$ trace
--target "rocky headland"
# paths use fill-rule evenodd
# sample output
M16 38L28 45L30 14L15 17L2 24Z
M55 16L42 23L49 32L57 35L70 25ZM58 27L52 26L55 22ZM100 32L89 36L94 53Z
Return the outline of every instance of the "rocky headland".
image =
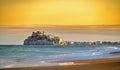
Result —
M42 32L38 31L36 31L38 32L32 32L31 36L30 36L26 39L24 41L24 45L65 45L66 43L66 41L65 41L61 38L57 36L53 35L49 34L51 35L46 35L43 30Z

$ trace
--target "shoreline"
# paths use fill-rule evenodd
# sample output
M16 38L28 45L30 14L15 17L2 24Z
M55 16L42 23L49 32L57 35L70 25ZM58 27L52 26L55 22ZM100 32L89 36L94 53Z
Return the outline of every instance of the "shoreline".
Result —
M81 70L79 69L84 70L120 70L120 57L118 58L104 58L92 59L78 60L68 60L56 61L52 61L53 63L57 63L60 65L56 66L45 66L31 67L27 67L13 68L4 68L0 69L1 70ZM59 64L62 63L61 65ZM66 64L67 63L69 64Z
M78 63L76 64L81 63L94 64L106 63L115 62L120 62L120 57L114 57L110 58L98 58L88 59L84 59L78 60L80 59L76 60L63 60L57 61L53 61L51 62L60 63L70 63L68 62Z
M117 52L110 52L110 54L120 54L120 51L115 51Z

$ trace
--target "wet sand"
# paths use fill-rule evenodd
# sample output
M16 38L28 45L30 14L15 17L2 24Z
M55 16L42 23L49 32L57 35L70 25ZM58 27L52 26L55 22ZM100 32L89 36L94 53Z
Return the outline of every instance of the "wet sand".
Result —
M33 67L29 67L15 68L8 68L0 69L1 70L120 70L120 58L100 58L98 59L94 59L80 60L71 60L57 61L52 61L52 62L60 64L58 65L60 66L47 66Z
M112 52L109 54L120 54L120 51L116 51L118 52Z

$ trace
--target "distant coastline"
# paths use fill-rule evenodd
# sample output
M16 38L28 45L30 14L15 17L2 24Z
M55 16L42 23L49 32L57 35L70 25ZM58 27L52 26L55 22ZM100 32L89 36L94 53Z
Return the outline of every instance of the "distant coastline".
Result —
M120 29L120 25L38 25L28 26L24 26L21 25L17 26L0 26L0 28L19 28L17 29L22 28L51 28L52 27L57 28L55 27L60 28L78 28L83 29L81 28L86 28L90 29L88 28L92 29L99 28L112 29L110 28Z
M24 45L88 45L86 46L95 45L120 45L120 41L118 42L104 41L97 41L91 42L93 41L85 42L78 42L66 41L64 40L58 36L52 35L53 34L48 35L44 34L44 31L40 32L41 31L35 31L37 32L32 32L32 35L28 36L28 38L24 40Z

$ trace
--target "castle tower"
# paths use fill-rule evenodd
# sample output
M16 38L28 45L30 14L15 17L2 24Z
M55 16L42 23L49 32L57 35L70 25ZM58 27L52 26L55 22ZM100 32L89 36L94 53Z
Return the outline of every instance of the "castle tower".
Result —
M44 35L44 31L40 32L40 35L43 36Z

